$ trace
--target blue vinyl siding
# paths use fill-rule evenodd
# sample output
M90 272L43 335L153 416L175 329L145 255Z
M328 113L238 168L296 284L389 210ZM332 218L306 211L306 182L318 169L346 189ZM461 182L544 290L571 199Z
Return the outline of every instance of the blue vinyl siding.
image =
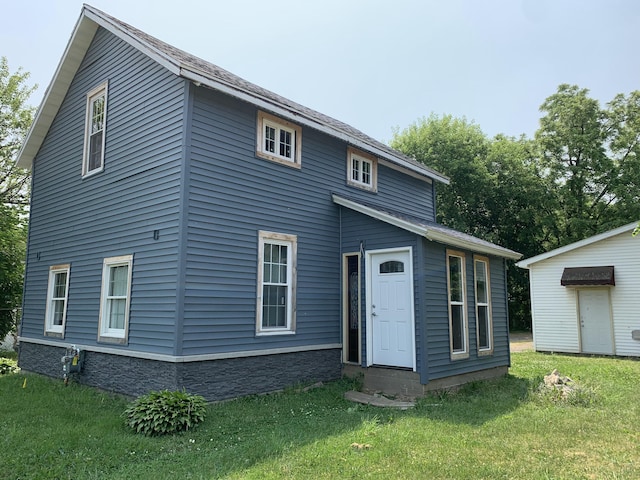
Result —
M177 253L178 249L180 168L182 151L184 83L138 51L104 30L99 28L33 165L33 188L23 316L21 335L35 338L43 337L48 272L50 265L71 263L67 318L64 343L96 344L103 259L107 257L134 254L128 346L120 348L172 354L175 323ZM86 92L108 79L105 163L103 172L83 179L81 175L84 135ZM159 230L159 240L153 240L153 230Z
M302 169L296 169L256 157L256 108L204 89L196 89L194 107L189 176L190 180L186 274L183 354L197 354L333 343L340 342L340 266L337 212L326 183L327 162L333 158L325 147L338 151L344 146L306 129L302 136ZM257 258L259 229L297 236L296 335L256 336Z
M374 250L390 248L413 247L413 261L414 279L417 275L418 269L417 258L418 237L414 234L380 221L352 211L346 208L341 208L341 219L342 253L359 252L362 244L363 253ZM367 269L366 260L364 256L361 261L362 268L361 277L361 299L362 329L361 333L362 347L362 366L366 365L366 335L368 323L366 316L366 287ZM418 287L419 283L414 281L413 285L414 291L414 311L416 322L416 361L419 366L422 356L421 347L422 330L418 320L423 316L424 306L418 301L421 297Z
M339 209L332 201L331 194L336 192L369 201L373 198L423 216L433 216L433 185L380 165L378 176L378 193L374 194L346 186L347 143L308 128L302 130L302 169L297 169L256 157L257 111L256 107L203 88L193 88L194 96L188 175L189 194L182 354L200 354L332 343L340 342L341 323L340 302L341 283L340 270ZM296 335L256 336L257 249L259 229L297 236ZM414 195L407 195L407 189L413 190Z
M459 360L451 360L450 352L446 270L446 246L423 240L426 304L426 344L428 377L422 376L423 381L451 376L509 364L508 325L506 318L506 305L505 276L503 260L496 258L490 258L490 272L494 343L494 354L487 356L478 356L476 332L475 299L473 268L473 252L465 251L466 286L467 290L467 311L469 338L469 358Z

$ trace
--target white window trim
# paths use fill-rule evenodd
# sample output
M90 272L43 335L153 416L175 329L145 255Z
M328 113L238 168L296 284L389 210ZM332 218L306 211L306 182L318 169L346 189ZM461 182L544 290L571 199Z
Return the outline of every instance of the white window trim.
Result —
M474 255L474 284L475 294L476 316L476 327L477 337L478 355L491 355L493 352L493 320L491 300L490 263L488 257ZM487 303L482 303L478 301L477 288L477 271L476 266L478 262L485 263L486 282L487 298ZM487 307L487 331L489 347L485 348L480 348L479 323L479 316L478 311L481 306Z
M108 94L107 96L108 85L108 81L106 81L99 85L89 92L87 93L85 123L84 146L83 153L82 174L83 178L102 172L104 169L105 147L107 120ZM100 167L90 171L88 170L89 166L90 133L92 104L94 100L104 94L104 123L102 133L101 155L102 155Z
M54 336L58 336L64 339L64 334L66 323L70 275L70 264L66 264L62 265L50 266L49 273L45 319L45 335ZM53 325L53 316L55 311L52 307L53 298L55 284L54 281L56 274L66 272L65 298L63 298L64 304L62 321L62 325ZM60 300L60 298L55 298L55 300Z
M115 257L105 258L103 262L102 283L101 292L98 337L98 341L103 341L113 343L127 344L128 338L129 315L131 295L132 273L133 255L126 255ZM128 273L125 312L125 320L123 329L115 329L109 328L106 316L108 295L108 288L110 268L124 265L128 266Z
M258 111L257 120L257 137L256 152L257 156L285 165L296 168L301 168L301 152L302 130L300 126L287 121L262 111ZM267 125L273 127L278 131L283 130L290 132L292 135L292 158L269 152L265 150L265 141L264 132Z
M352 147L348 147L347 152L347 184L355 187L374 192L377 192L377 168L378 162L376 157ZM370 166L370 177L371 181L368 183L362 181L362 168L358 168L358 179L353 179L353 165L355 159L361 163L366 161Z
M296 314L296 293L297 271L297 236L293 235L264 231L259 231L257 283L256 324L256 336L291 334L295 334ZM288 246L287 279L288 277L287 294L287 315L285 327L263 327L262 322L262 316L263 306L262 302L263 280L264 247L265 243L284 245Z
M447 288L447 301L449 317L450 356L452 360L464 359L469 357L469 336L467 308L466 277L466 266L465 253L452 250L446 250L446 266ZM461 261L462 302L451 302L450 259L450 257L459 257ZM464 343L464 350L454 351L453 344L453 326L452 305L462 305L463 326L462 339Z

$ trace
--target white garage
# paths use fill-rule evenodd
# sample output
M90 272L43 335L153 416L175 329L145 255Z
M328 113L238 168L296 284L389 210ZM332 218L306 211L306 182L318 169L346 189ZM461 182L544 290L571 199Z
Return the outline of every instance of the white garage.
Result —
M632 232L639 223L635 222L624 226L516 263L519 267L529 269L532 308L534 349L539 351L632 356L640 356L640 236L633 237Z

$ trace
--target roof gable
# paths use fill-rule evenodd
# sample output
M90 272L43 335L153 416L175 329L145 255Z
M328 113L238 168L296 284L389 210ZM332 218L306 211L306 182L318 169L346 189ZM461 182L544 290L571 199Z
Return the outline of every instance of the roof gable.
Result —
M617 228L585 239L544 253L521 261L516 263L516 266L523 268L527 268L531 265L557 256L607 239L617 235L633 231L638 224L638 222L634 222Z
M133 46L172 72L199 85L204 85L253 104L297 123L316 129L376 155L382 163L428 180L436 180L448 184L449 180L446 176L401 153L344 123L294 102L245 80L219 67L161 41L97 9L85 4L82 9L79 19L52 80L46 92L33 124L18 156L17 164L24 168L29 168L45 137L98 27L103 27Z

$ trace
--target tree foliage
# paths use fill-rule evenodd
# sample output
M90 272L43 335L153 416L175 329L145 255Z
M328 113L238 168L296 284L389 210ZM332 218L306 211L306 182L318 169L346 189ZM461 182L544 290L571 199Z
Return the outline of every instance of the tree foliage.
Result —
M15 164L15 160L25 135L32 122L34 109L25 103L36 87L29 87L25 84L30 75L19 70L11 75L6 57L0 57L0 203L24 206L28 204L28 194L29 172L19 168Z
M559 204L555 219L557 246L567 244L640 218L640 210L640 92L634 92L627 96L619 94L603 110L596 99L589 98L587 89L564 84L559 86L557 92L547 98L540 108L543 113L536 136L540 151L540 162L545 167L548 178L554 182Z
M596 100L589 97L588 90L564 84L541 105L540 127L533 139L507 137L501 134L489 140L476 123L446 115L423 118L401 131L396 130L391 145L421 162L442 172L451 179L450 185L437 188L437 219L440 223L520 252L526 258L639 219L640 213L640 92L617 96L603 109ZM512 328L531 328L528 274L509 263L508 270L510 322Z
M23 268L26 240L26 212L29 196L29 172L15 166L16 156L33 118L34 109L26 104L27 100L36 87L30 87L26 85L29 75L19 70L14 73L10 73L6 58L0 56L0 340L13 327L15 320L15 313L21 302Z
M392 146L447 175L451 185L437 189L437 219L440 223L517 251L527 256L539 253L543 247L545 236L531 235L531 230L549 231L548 218L545 214L553 210L554 200L550 195L551 185L540 174L539 167L535 159L535 143L525 138L517 139L501 135L491 140L483 133L478 125L465 119L432 115L427 118L422 118L401 132L396 131L392 142ZM510 318L513 327L525 328L530 325L528 280L525 273L510 263L508 272Z
M0 204L0 340L4 339L5 335L12 329L16 321L16 309L20 306L22 293L24 262L26 247L26 226L17 209Z

